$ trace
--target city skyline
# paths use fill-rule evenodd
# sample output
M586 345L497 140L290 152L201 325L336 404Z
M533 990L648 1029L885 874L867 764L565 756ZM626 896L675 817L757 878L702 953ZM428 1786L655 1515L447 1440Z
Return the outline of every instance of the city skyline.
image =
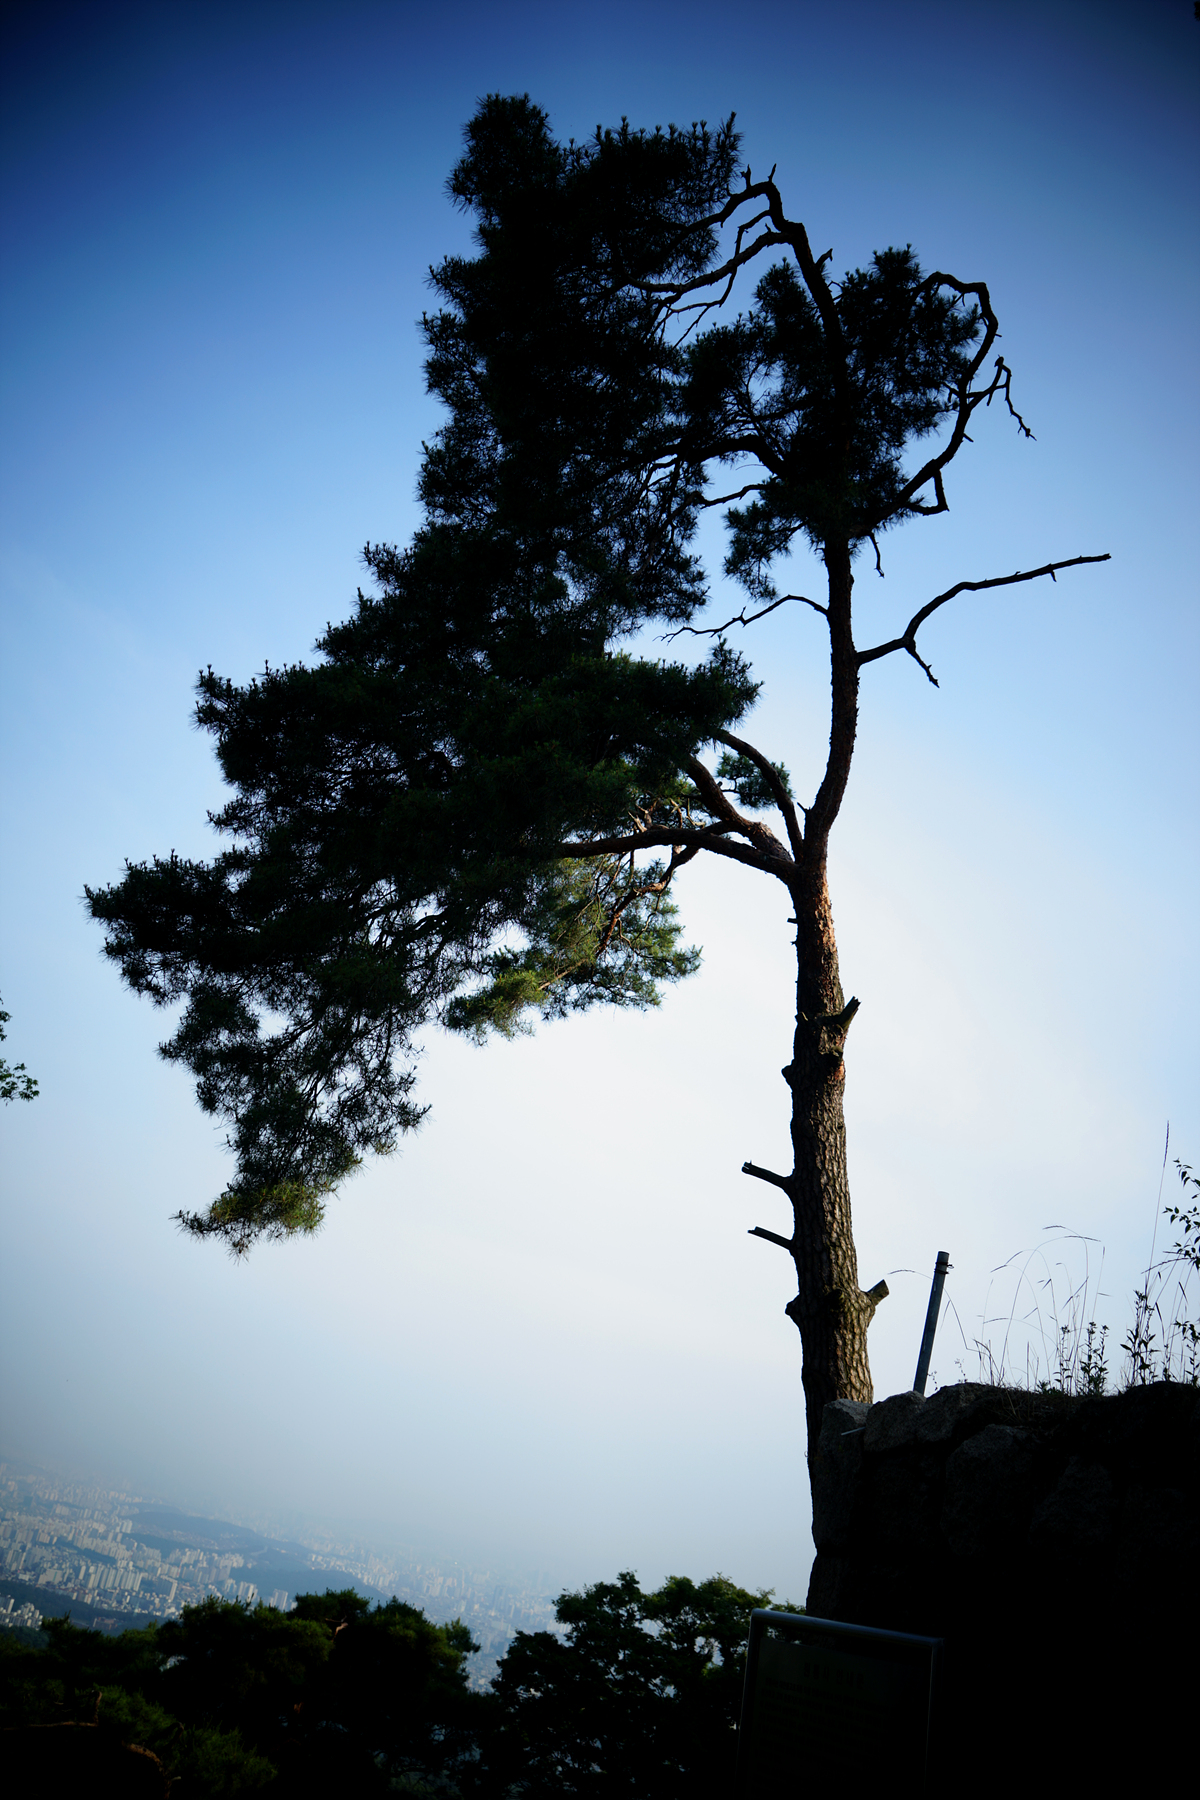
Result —
M442 1563L415 1549L377 1549L322 1533L310 1539L280 1539L244 1521L187 1513L163 1497L129 1493L0 1456L0 1629L17 1624L39 1625L41 1617L74 1609L75 1622L110 1631L165 1621L210 1598L289 1611L299 1594L351 1585L377 1605L395 1597L420 1608L437 1624L463 1619L479 1647L469 1662L472 1685L486 1686L517 1630L557 1630L546 1571L522 1577ZM291 1586L268 1588L270 1573L251 1580L251 1571L278 1570L281 1564L288 1567ZM221 1537L241 1541L241 1549L220 1549ZM36 1599L18 1601L27 1588L36 1590ZM38 1599L43 1606L37 1621L31 1617Z

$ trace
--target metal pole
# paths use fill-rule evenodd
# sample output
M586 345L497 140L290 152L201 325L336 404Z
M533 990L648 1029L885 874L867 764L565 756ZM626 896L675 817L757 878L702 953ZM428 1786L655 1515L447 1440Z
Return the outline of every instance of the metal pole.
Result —
M948 1252L939 1251L937 1255L924 1329L913 1386L913 1391L923 1396L925 1391L945 1280L950 1264Z

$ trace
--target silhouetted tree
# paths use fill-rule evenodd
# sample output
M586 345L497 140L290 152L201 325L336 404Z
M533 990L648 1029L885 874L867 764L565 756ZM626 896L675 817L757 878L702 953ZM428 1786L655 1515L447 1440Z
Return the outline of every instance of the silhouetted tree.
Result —
M484 1794L578 1795L600 1800L626 1795L643 1800L684 1800L731 1793L750 1612L770 1602L769 1594L747 1592L721 1576L699 1583L673 1576L657 1592L643 1593L633 1573L624 1572L614 1581L559 1596L555 1612L565 1637L546 1632L518 1633L493 1682L494 1708L479 1771L479 1791Z
M47 1619L45 1650L24 1649L0 1638L0 1722L6 1758L44 1783L64 1757L86 1777L94 1760L133 1744L158 1758L163 1772L189 1794L218 1795L264 1790L295 1796L398 1792L398 1784L448 1780L461 1760L473 1766L486 1703L466 1690L466 1657L476 1647L462 1622L438 1626L397 1598L379 1607L348 1590L300 1596L290 1614L211 1598L161 1625L109 1637L73 1626L68 1619ZM48 1725L62 1726L61 1741L46 1734Z
M589 145L559 145L529 98L482 102L449 188L476 220L477 256L449 258L433 275L444 309L425 321L429 384L449 413L421 468L425 521L407 550L370 545L364 556L377 588L320 640L318 664L271 669L244 688L206 672L197 709L235 794L214 822L230 844L211 864L158 859L88 897L127 982L159 1003L187 1002L163 1054L192 1068L201 1105L227 1119L239 1172L207 1212L181 1215L189 1229L233 1245L315 1227L327 1196L367 1150L386 1151L421 1115L411 1097L413 1040L430 1021L479 1035L600 1003L645 1005L697 963L681 942L672 896L681 871L703 853L728 859L786 889L796 929L796 1020L787 1079L794 1163L785 1175L745 1166L789 1195L798 1293L787 1309L801 1333L810 1442L827 1399L871 1397L866 1330L885 1288L861 1289L852 1230L843 1117L844 1045L858 1002L842 990L827 879L828 844L850 778L862 667L903 650L933 679L917 643L921 624L958 594L1031 580L1098 557L1075 557L1014 574L961 581L931 599L889 640L860 647L851 619L854 559L893 525L946 511L945 474L981 410L998 401L1021 431L988 287L920 267L911 249L887 249L837 283L773 181L738 173L735 131L599 132ZM811 608L827 626L831 692L830 751L804 806L770 753L733 732L759 689L725 635L787 603ZM645 626L691 632L709 593L693 539L706 510L724 511L729 571L749 597L694 666L638 658L624 647ZM778 592L774 570L795 544L808 544L826 571L818 596ZM758 282L736 319L721 310L754 268ZM713 470L736 471L717 493Z

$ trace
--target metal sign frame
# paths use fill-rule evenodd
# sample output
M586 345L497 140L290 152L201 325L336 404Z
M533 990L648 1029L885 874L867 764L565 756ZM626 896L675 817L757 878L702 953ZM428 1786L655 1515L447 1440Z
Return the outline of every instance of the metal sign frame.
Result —
M935 1702L944 1640L757 1608L751 1616L737 1758L735 1800L783 1800L810 1786L815 1793L830 1779L845 1781L853 1769L919 1794L929 1781Z

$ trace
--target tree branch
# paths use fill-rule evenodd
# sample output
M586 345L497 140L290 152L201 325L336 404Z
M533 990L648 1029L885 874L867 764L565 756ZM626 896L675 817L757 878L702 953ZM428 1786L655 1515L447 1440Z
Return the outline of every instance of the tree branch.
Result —
M930 505L912 500L908 501L908 510L923 516L932 516L949 511L945 491L941 466L932 466L929 478L933 480L935 492L935 504ZM914 491L911 482L906 492Z
M581 841L571 840L560 843L549 852L550 857L565 860L583 859L604 855L627 855L654 848L705 850L728 858L777 877L787 885L794 873L794 866L780 844L775 856L764 854L747 843L731 842L725 834L736 827L718 823L705 827L691 827L674 824L670 826L643 828L634 832Z
M742 834L766 856L784 862L788 872L784 879L794 872L795 864L771 829L760 821L750 819L739 813L712 773L696 758L688 758L684 765L702 794L709 809L732 828ZM717 733L718 741L723 740L725 734ZM758 759L762 754L754 751L754 760Z
M776 805L784 820L794 861L799 864L803 858L804 848L803 833L792 798L778 772L763 753L747 742L724 730L716 732L716 740L752 761L763 776L774 797Z
M721 635L734 624L745 626L758 620L789 602L803 603L822 615L827 616L828 610L825 606L805 596L789 594L778 598L759 611L747 616L744 610L718 627L708 628L697 628L690 625L684 625L664 635L664 641L669 641L684 633L695 635Z
M1006 364L1002 356L997 356L993 381L982 397L985 405L990 406L992 399L997 392L1003 392L1009 414L1017 423L1021 434L1033 442L1035 436L1011 401L1011 386L1012 372Z
M738 812L712 773L698 758L688 756L684 765L711 812L725 823L726 828L737 830L748 836L751 822Z
M723 286L719 297L700 303L701 313L726 303L739 270L766 250L785 244L792 250L820 317L830 347L839 355L843 347L842 325L824 267L832 252L814 258L804 224L787 219L773 177L754 183L747 168L744 190L731 196L723 208L698 224L719 229L748 201L764 199L767 206L738 228L734 251L723 263L684 282L636 283L643 293L663 300L666 314L691 310L681 305L687 295ZM963 302L974 301L985 324L979 346L963 374L953 405L954 423L947 443L910 478L894 501L873 524L875 530L900 513L938 514L949 510L941 475L968 437L967 427L976 408L1002 394L1009 412L1023 435L1031 439L1034 435L1010 398L1012 373L1002 357L996 356L992 377L982 388L973 386L1000 333L986 283L965 282L945 271L934 271L922 283L925 289L951 288ZM768 217L773 227L746 245L744 236ZM920 490L932 482L935 494L934 505L917 500Z
M717 506L730 504L735 501L745 498L747 494L754 492L760 492L765 484L762 480L745 484L742 488L730 493L709 498L699 497L698 504L704 508L712 508Z
M764 250L787 241L776 231L764 232L745 249L739 245L724 264L684 283L658 282L644 282L636 284L644 294L662 296L673 308L687 294L710 288L723 281L726 289L719 299L708 304L719 305L727 298L738 270Z
M740 207L752 200L766 199L767 207L739 227L733 252L722 264L684 282L637 283L642 293L661 297L672 310L688 295L724 284L724 292L709 305L723 305L731 292L737 272L764 251L784 243L793 250L830 342L840 355L843 344L843 333L834 298L824 275L824 265L833 252L815 258L804 225L788 219L783 210L782 199L774 181L774 168L767 180L754 183L749 168L744 171L744 188L731 196L720 211L690 226L689 230L726 225ZM775 229L762 233L747 246L742 245L745 234L760 223L768 216Z
M742 1173L749 1175L778 1187L789 1193L791 1184L789 1179L752 1163L746 1160L742 1167Z
M903 648L917 661L933 685L939 685L929 666L917 652L915 640L917 630L933 612L964 591L979 591L1037 579L1048 575L1056 580L1056 571L1085 564L1111 560L1110 552L1097 555L1083 555L1048 564L1031 571L977 581L962 581L929 602L912 617L902 636L856 654L859 667Z
M764 197L768 192L778 165L774 165L766 182L753 183L749 167L743 171L743 189L735 193L731 191L720 210L690 222L679 231L672 247L672 253L693 233L723 227L736 211L750 200ZM756 221L751 219L743 229L751 228ZM732 126L734 114L728 123Z
M792 1241L763 1227L755 1227L748 1230L748 1235L754 1235L771 1242L794 1254L794 1246Z
M967 439L967 428L976 406L984 402L989 404L994 393L1003 389L1010 409L1026 437L1033 435L1012 406L1008 383L1012 378L1001 358L997 358L996 372L987 388L973 389L972 385L1000 333L987 285L981 282L967 283L943 271L935 271L926 277L922 287L932 290L942 287L950 287L964 300L972 295L986 324L982 339L958 386L955 422L945 447L922 466L903 488L886 517L891 517L901 510L929 514L948 510L941 478L942 472ZM930 481L934 483L937 503L932 507L916 501L916 494ZM881 517L875 524L880 525L885 521Z

